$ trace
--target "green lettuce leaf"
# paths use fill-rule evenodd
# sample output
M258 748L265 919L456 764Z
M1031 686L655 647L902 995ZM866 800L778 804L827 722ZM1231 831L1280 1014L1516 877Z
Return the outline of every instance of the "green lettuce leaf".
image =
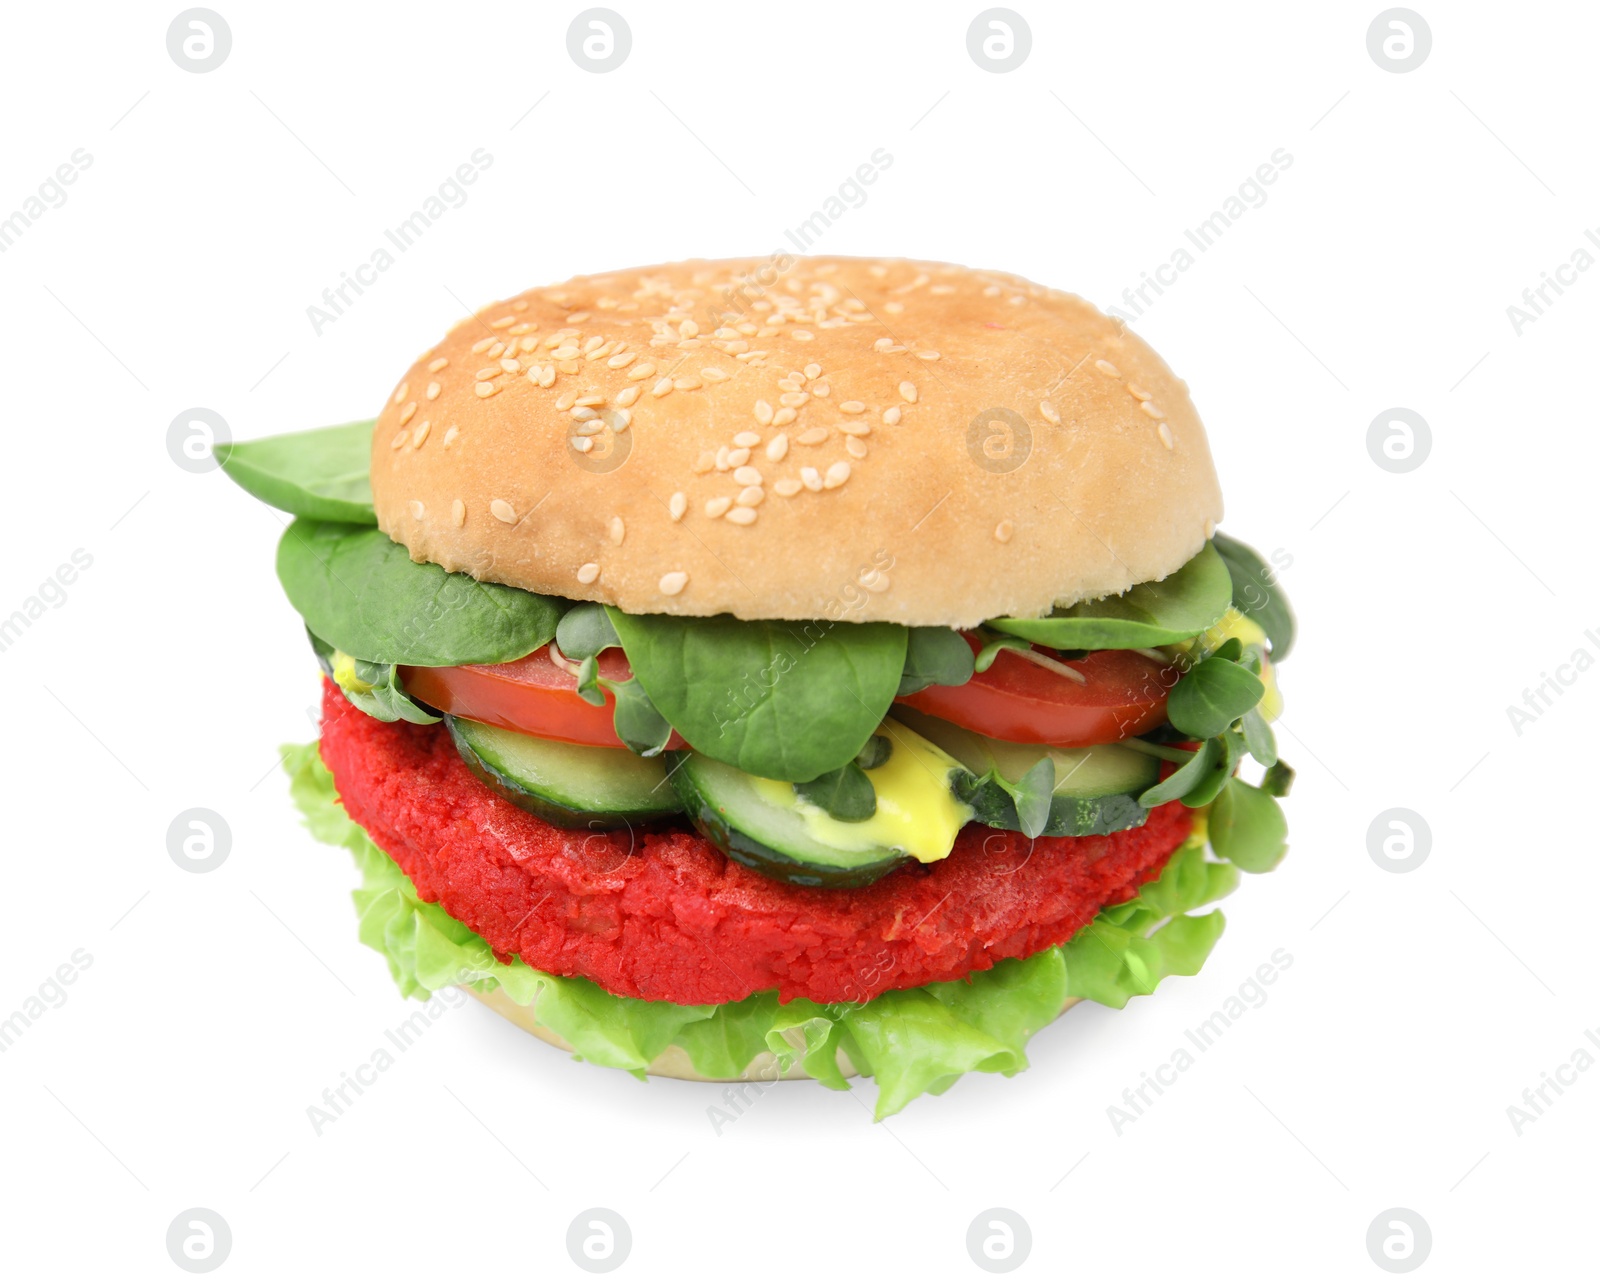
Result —
M1173 854L1162 873L1131 900L1106 909L1069 943L953 981L885 993L865 1003L821 1005L802 998L782 1004L772 992L728 1004L687 1006L618 996L585 979L547 975L516 959L503 964L481 937L437 906L421 900L407 875L346 815L316 743L282 750L292 795L314 837L352 851L363 881L354 893L362 942L382 953L403 996L423 998L448 985L504 990L515 1003L535 1006L539 1023L567 1041L580 1058L643 1076L649 1064L670 1045L682 1048L699 1074L734 1078L762 1051L772 1051L784 1070L796 1061L824 1085L842 1091L849 1087L836 1061L840 1051L879 1087L875 1118L887 1118L922 1094L940 1095L966 1072L1014 1074L1027 1067L1025 1044L1073 998L1088 999L1120 1009L1135 995L1150 994L1165 976L1196 974L1223 929L1220 910L1193 917L1190 912L1231 892L1239 879L1233 865L1208 859L1199 833Z

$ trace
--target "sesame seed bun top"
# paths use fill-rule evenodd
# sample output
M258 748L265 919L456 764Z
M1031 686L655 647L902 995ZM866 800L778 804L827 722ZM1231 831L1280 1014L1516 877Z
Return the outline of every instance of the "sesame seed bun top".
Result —
M1170 575L1201 548L1223 511L1204 431L1184 385L1142 340L1080 299L1006 274L903 260L779 259L696 261L583 277L521 294L464 320L406 371L376 422L371 477L379 526L419 559L533 591L617 605L630 613L731 614L743 618L879 620L964 627L998 615L1032 615Z

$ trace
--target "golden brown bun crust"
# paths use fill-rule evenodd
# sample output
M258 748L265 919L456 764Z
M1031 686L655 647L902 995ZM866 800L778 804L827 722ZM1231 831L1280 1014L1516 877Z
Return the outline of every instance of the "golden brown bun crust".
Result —
M379 526L419 559L525 589L647 613L971 625L995 616L1046 614L1053 604L1100 597L1171 573L1198 551L1223 512L1204 431L1184 385L1142 340L1080 299L1005 274L902 260L794 259L689 262L581 278L514 297L465 320L403 376L376 423L371 477Z
M650 1066L647 1072L653 1076L704 1082L749 1081L773 1081L777 1079L811 1079L797 1057L787 1071L779 1072L776 1057L769 1053L761 1053L737 1079L709 1078L695 1070L686 1053L678 1046L669 1046ZM516 1003L500 988L484 993L465 987L463 991L477 998L487 1006L519 1027L557 1048L571 1052L573 1047L558 1035L538 1023L532 1007ZM837 1053L840 1070L845 1077L855 1077L859 1073L842 1050ZM1062 1009L1063 1013L1078 1002L1078 998L1068 998ZM795 1050L803 1050L803 1042Z

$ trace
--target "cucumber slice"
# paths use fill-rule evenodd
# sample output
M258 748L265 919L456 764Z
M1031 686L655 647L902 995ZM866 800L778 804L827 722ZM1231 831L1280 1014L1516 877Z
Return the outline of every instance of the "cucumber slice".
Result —
M1082 836L1106 834L1143 825L1149 813L1136 799L1159 778L1160 760L1119 744L1070 749L995 740L900 705L895 716L965 766L967 775L955 784L956 792L974 808L975 819L991 827L1021 831L1014 800L998 780L1019 781L1046 755L1054 761L1056 782L1043 836Z
M734 860L775 879L803 886L852 887L865 886L913 859L906 851L868 842L853 850L820 841L809 832L806 814L798 802L784 805L771 781L760 780L726 764L693 752L669 753L668 776L692 823L701 833Z
M445 717L456 749L472 773L503 798L552 824L567 828L608 829L659 819L682 811L676 794L666 783L666 771L660 759L644 759L625 749L571 744L542 739L452 716Z

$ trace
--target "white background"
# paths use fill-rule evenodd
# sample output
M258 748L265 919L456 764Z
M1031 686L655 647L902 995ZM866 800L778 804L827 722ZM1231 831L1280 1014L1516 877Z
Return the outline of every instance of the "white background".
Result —
M81 147L93 164L0 258L6 543L0 616L20 607L76 548L94 562L0 659L10 716L0 1016L19 1005L79 947L93 964L0 1058L0 1248L7 1277L178 1278L164 1235L183 1208L215 1208L234 1232L222 1277L577 1278L565 1230L583 1208L614 1208L633 1228L625 1275L979 1278L963 1242L977 1212L1009 1207L1033 1227L1025 1277L1381 1278L1364 1238L1380 1210L1413 1208L1433 1229L1432 1276L1473 1279L1590 1268L1599 1069L1585 1073L1518 1137L1505 1111L1600 1025L1592 910L1600 885L1586 812L1598 676L1588 672L1519 736L1504 710L1580 646L1600 659L1590 526L1597 418L1592 379L1600 271L1588 272L1518 337L1505 310L1600 227L1593 6L1419 4L1434 33L1426 64L1394 75L1369 58L1365 32L1381 5L1017 5L1033 30L1032 56L1008 75L980 70L965 48L977 4L616 4L633 28L632 56L610 75L579 69L565 48L571 7L216 3L233 29L232 56L209 75L182 71L166 53L173 6L6 7L0 218ZM706 1115L718 1088L633 1079L570 1061L477 1007L451 1012L319 1138L305 1111L408 1015L379 958L356 942L349 859L302 832L274 763L278 743L311 738L316 670L271 569L278 522L219 475L182 472L167 456L167 425L188 406L212 407L240 438L371 416L403 366L471 306L571 274L684 257L768 252L878 147L894 165L817 244L822 253L905 254L1010 269L1111 306L1279 147L1293 165L1135 325L1186 379L1209 427L1235 535L1283 555L1303 637L1285 672L1284 754L1299 768L1286 864L1242 887L1209 966L1118 1013L1084 1006L1039 1036L1018 1079L976 1077L875 1127L869 1095L785 1084L717 1135ZM305 312L478 147L494 159L469 196L319 338ZM1270 993L1119 1137L1106 1110L1279 947L1294 960ZM196 876L167 857L167 824L193 805L221 812L234 835L226 864ZM1425 465L1395 476L1368 458L1367 425L1389 406L1414 408L1433 428ZM1368 857L1367 825L1395 805L1427 817L1433 853L1418 871L1395 875Z

